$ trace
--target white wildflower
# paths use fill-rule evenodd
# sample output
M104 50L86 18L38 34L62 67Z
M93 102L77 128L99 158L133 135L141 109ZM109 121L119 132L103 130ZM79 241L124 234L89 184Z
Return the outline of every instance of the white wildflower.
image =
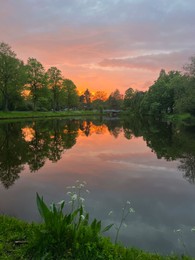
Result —
M195 232L195 228L194 226L191 230L191 232Z
M77 194L73 194L75 195L72 195L72 199L73 201L77 199Z
M125 202L130 205L131 204L130 201Z
M135 213L135 211L132 207L130 208L129 209L129 213Z
M86 216L82 215L79 217L83 220L86 218L84 217Z
M112 213L113 215L113 211L110 211L108 214L109 217Z
M63 200L62 200L56 204L61 205L66 202Z

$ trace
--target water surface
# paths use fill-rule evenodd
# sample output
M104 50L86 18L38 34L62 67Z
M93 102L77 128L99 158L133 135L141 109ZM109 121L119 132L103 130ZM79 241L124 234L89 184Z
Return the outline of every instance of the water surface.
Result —
M187 253L195 256L194 242L195 238L195 233L191 232L191 228L195 226L195 188L194 184L195 168L195 132L193 128L179 128L171 124L149 122L144 122L137 120L108 120L100 119L83 121L74 119L64 120L65 119L13 122L9 123L1 122L0 129L0 212L12 216L31 221L40 221L35 202L36 191L49 203L57 202L67 197L67 186L74 185L77 180L86 181L90 194L84 194L86 207L90 214L91 218L95 217L103 220L104 225L112 223L119 225L121 218L121 212L126 201L130 201L135 213L130 214L124 223L128 226L122 228L119 235L119 240L127 246L135 246L150 251L166 254L171 252L182 253ZM108 234L114 239L117 231L113 228ZM107 215L111 210L114 214ZM174 230L182 230L175 233Z

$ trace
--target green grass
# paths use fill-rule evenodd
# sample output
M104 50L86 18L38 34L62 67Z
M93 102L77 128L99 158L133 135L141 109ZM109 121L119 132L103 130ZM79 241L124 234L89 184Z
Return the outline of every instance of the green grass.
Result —
M0 259L26 259L27 243L30 239L32 235L35 225L24 222L14 218L2 215L0 217Z
M140 260L144 259L149 260L172 260L181 259L185 260L190 259L194 259L187 256L180 257L175 255L166 256L162 256L158 254L154 254L148 253L138 249L132 248L126 248L119 244L115 245L111 243L109 239L99 235L97 242L91 241L93 242L87 241L86 243L85 237L91 232L89 227L82 233L83 239L75 245L74 252L71 247L64 250L63 255L61 253L58 258L58 248L56 248L56 252L55 257L50 253L48 247L48 254L44 252L44 257L40 255L40 252L36 252L35 251L35 244L36 234L38 230L43 232L44 228L44 224L30 224L25 222L8 216L0 215L0 259L5 260L11 259L15 260L20 259L62 259L93 260L129 260L134 259ZM49 244L53 243L50 239Z
M7 112L0 111L0 119L12 119L31 118L44 118L59 117L78 116L87 116L100 115L100 112L98 111L84 111L80 110L82 111L70 111L48 112L37 112L29 111L21 112L17 111Z

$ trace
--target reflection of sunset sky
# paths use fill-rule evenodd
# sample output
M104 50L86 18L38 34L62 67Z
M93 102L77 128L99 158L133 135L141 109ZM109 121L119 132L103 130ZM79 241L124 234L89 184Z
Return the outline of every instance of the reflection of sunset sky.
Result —
M0 2L0 28L1 40L11 45L20 58L26 62L28 57L36 57L47 69L51 66L56 66L63 71L64 76L73 80L79 89L104 90L110 93L116 88L120 89L122 93L129 87L145 90L157 77L161 68L168 70L182 69L182 67L194 53L195 36L194 31L195 15L195 4L193 0L183 1L174 0L170 1L130 0L104 0L85 1L73 0L40 1L36 0L28 1L18 1L10 0Z

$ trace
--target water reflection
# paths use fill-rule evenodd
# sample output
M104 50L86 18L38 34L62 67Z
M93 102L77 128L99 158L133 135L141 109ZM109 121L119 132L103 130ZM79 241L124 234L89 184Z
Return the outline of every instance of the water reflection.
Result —
M78 136L84 136L88 137L95 133L102 134L108 133L115 138L122 134L129 140L133 137L143 137L148 146L156 155L158 159L163 158L169 161L178 159L180 163L178 169L183 172L183 176L191 183L195 183L195 132L193 128L178 128L176 125L159 122L154 122L147 120L129 119L125 118L124 120L84 120L86 121L69 119L69 120L56 119L52 120L42 120L30 122L8 123L0 123L0 180L7 190L19 177L20 172L24 170L24 166L28 164L30 172L36 172L45 165L46 160L53 162L57 162L62 158L62 154L67 150L72 148L76 143Z
M146 250L155 251L167 254L172 251L182 253L183 248L179 247L177 242L178 234L172 231L180 228L185 231L182 235L190 253L195 256L194 242L194 234L190 231L194 224L195 207L194 202L195 191L193 183L194 182L195 132L193 128L179 127L173 124L162 123L149 120L137 119L109 120L97 118L93 120L68 119L26 121L15 123L0 122L0 178L2 185L0 183L0 214L6 214L30 221L38 221L39 217L36 206L35 197L36 192L43 196L47 203L56 202L66 198L66 187L74 184L77 179L87 181L87 188L92 192L85 197L86 208L92 218L102 219L106 225L112 223L120 224L121 209L125 201L130 200L136 212L126 220L127 228L123 228L118 240L128 246L135 246ZM115 232L113 228L110 235L115 238ZM108 216L110 209L114 212L112 216Z

